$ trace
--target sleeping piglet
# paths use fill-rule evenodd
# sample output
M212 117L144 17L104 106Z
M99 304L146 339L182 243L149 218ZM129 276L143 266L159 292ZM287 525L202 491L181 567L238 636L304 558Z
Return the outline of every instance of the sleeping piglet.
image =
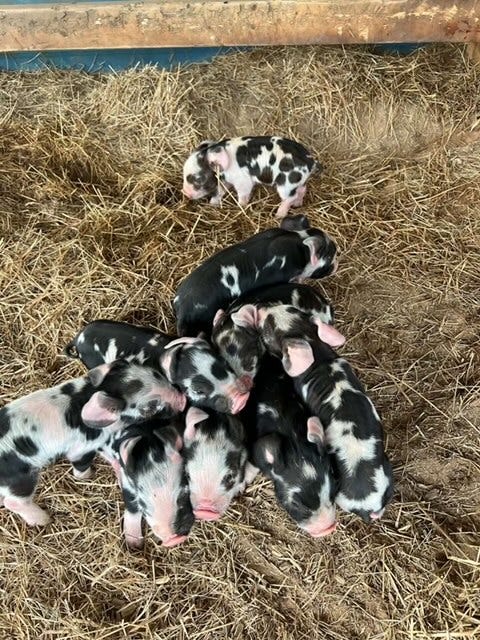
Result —
M183 433L184 447L185 469L190 488L191 501L195 517L200 520L216 520L224 514L234 496L243 491L248 480L246 474L250 470L246 468L247 460L247 453L243 426L237 417L191 407L186 414L184 435Z
M366 523L380 518L393 493L393 478L391 464L384 450L383 429L377 411L351 367L345 359L341 358L326 344L320 341L312 342L300 339L285 338L282 345L284 370L293 378L296 391L323 425L339 486L336 502L342 509L358 514Z
M102 449L101 454L113 463L118 462L118 476L123 495L125 506L123 526L126 543L131 548L139 548L143 547L142 518L145 518L154 533L162 542L163 546L170 547L180 544L187 538L194 521L187 482L184 469L184 462L180 452L182 447L182 440L174 426L164 420L153 418L147 421L131 426L113 435L108 445Z
M305 216L297 216L293 219L285 218L280 228L270 229L256 234L242 242L227 248L211 256L182 281L177 290L173 303L177 319L177 330L180 336L196 336L201 332L210 333L214 317L218 309L225 309L235 300L245 293L257 288L309 278L317 279L326 277L334 273L337 267L337 250L335 244L327 234L320 230L311 227Z
M319 419L311 414L296 394L292 381L285 373L281 361L267 353L262 360L248 404L241 416L248 436L251 462L273 481L277 500L298 525L313 537L319 537L327 535L335 530L335 503L336 483L332 471L326 445L325 433Z
M112 432L153 415L162 410L170 414L183 411L186 403L186 397L166 383L160 375L151 369L122 361L117 361L111 364L104 364L91 370L87 375L48 389L37 391L16 400L0 409L0 500L6 508L18 514L30 525L45 525L49 520L49 514L34 503L33 498L40 470L53 460L64 456L72 463L75 477L85 478L91 475L90 465L97 451L106 444Z
M222 357L236 374L245 379L245 375L252 383L258 369L260 359L265 349L258 330L258 323L252 319L252 323L242 321L242 316L236 313L244 306L248 304L264 308L275 307L279 305L289 305L304 312L317 319L323 324L332 325L334 315L333 308L325 298L312 287L302 284L285 283L264 287L248 292L235 301L226 311L218 310L213 320L212 339ZM314 330L309 323L308 328Z

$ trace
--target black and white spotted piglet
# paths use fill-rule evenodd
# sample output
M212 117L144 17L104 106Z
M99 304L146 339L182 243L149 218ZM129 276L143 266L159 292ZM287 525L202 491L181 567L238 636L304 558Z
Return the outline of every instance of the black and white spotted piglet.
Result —
M292 281L299 281L309 278L317 279L326 277L334 273L337 267L337 249L332 239L322 231L311 227L306 216L298 216L283 221L280 228L270 229L256 234L242 242L222 250L206 260L180 283L173 304L177 318L177 329L180 336L196 336L200 332L210 334L214 317L218 309L225 309L240 296L254 289Z
M335 502L344 510L358 514L366 522L380 518L393 493L393 478L391 464L384 450L383 429L377 411L351 367L345 359L341 358L327 345L319 341L313 342L292 338L283 340L283 363L286 373L293 377L296 390L311 410L320 420L325 430L327 442L332 455L334 470L339 482L339 489Z
M248 404L241 415L248 437L251 462L273 481L277 500L297 524L314 538L327 535L335 530L335 503L336 483L333 475L327 450L324 430L318 418L312 415L298 398L291 380L284 372L280 360L267 354L262 360Z
M183 410L186 402L185 396L171 387L154 370L120 361L112 364L105 364L91 370L87 375L48 389L37 391L12 402L0 409L0 500L6 508L18 514L30 525L43 525L49 521L49 514L34 503L33 498L40 470L56 459L64 456L72 463L75 476L81 478L89 477L91 463L97 451L106 444L112 432L164 410L172 414Z
M176 386L187 395L192 403L222 411L236 413L242 408L248 397L248 388L242 380L238 379L207 341L199 338L173 339L152 329L140 327L120 322L102 320L92 322L85 326L65 348L66 355L78 358L89 368L103 362L109 362L116 358L121 357L130 361L150 366L165 375L171 384Z
M183 170L183 193L192 200L209 196L211 204L219 204L225 192L215 175L218 171L221 182L234 187L240 206L248 204L254 185L261 184L275 187L282 201L277 212L277 218L284 218L291 207L301 207L306 191L305 184L312 173L321 170L321 166L301 143L285 138L273 136L253 137L247 136L216 141L206 141L200 144L185 162Z
M162 545L168 547L176 546L186 540L194 521L184 466L184 461L181 454L182 440L174 424L158 418L153 418L147 421L129 427L111 436L110 440L100 453L111 463L115 470L123 495L125 506L123 529L127 545L131 548L139 548L143 547L142 517L146 520L155 535L162 541Z
M332 306L321 294L312 287L303 284L285 283L252 290L238 298L226 311L219 309L216 314L213 322L212 339L222 357L237 375L250 378L252 382L257 372L260 361L265 349L258 330L258 319L249 321L243 314L236 313L246 305L260 306L264 308L276 307L280 305L289 305L306 313L311 317L315 318L323 325L332 325L334 314Z
M158 369L159 356L162 352L164 346L174 339L174 336L170 336L151 328L139 326L123 322L102 319L90 322L65 346L64 353L71 358L78 358L89 369L105 362L112 362L118 359L123 359L153 367Z
M247 463L247 453L245 436L242 424L237 417L212 411L206 411L192 406L187 412L185 420L185 429L183 434L184 446L182 453L185 459L185 469L189 484L191 501L195 517L200 520L216 520L224 514L234 496L241 492L249 481L252 469Z

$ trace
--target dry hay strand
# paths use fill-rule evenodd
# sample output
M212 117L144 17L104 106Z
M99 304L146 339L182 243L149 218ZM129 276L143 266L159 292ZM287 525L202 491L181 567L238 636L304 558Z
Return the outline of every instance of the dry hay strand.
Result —
M468 65L459 46L430 47L407 57L378 56L357 48L296 48L253 51L175 72L147 69L108 76L53 72L0 75L1 316L0 361L2 402L83 372L80 366L61 357L61 349L83 323L102 317L143 323L173 331L174 321L170 302L179 281L211 253L273 224L278 200L272 191L260 188L244 210L229 195L221 209L184 200L180 192L182 161L201 139L246 134L280 133L305 141L325 165L325 173L312 178L304 209L313 222L333 235L342 253L339 274L320 285L335 304L339 328L349 337L344 352L358 369L383 417L396 479L396 498L381 521L370 527L341 512L336 534L316 541L305 537L276 505L269 481L258 478L219 523L196 523L189 541L177 549L165 550L149 535L144 553L127 553L120 534L121 500L111 472L99 461L94 482L76 482L63 462L43 473L38 500L52 512L54 522L43 530L28 529L13 514L0 512L1 596L0 637L10 640L101 640L344 639L407 640L473 638L480 634L479 479L479 276L480 116L477 67Z

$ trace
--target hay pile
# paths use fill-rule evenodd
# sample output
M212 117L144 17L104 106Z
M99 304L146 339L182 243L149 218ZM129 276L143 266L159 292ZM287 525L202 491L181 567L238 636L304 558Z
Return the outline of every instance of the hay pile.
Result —
M197 523L187 544L166 551L150 536L143 553L128 553L120 534L121 500L111 471L99 461L94 482L76 482L67 463L60 463L43 474L38 500L55 518L45 530L28 529L15 515L0 510L0 639L261 640L473 638L480 633L480 537L479 380L480 104L478 71L465 61L462 48L444 45L405 58L378 57L357 49L317 48L260 51L219 59L213 64L170 73L152 69L94 78L76 72L0 75L0 291L0 366L2 403L34 389L55 384L84 370L60 356L61 349L83 323L101 317L158 325L161 330L174 329L170 300L179 281L213 251L272 225L278 199L272 190L258 190L246 211L227 198L222 209L185 201L181 195L181 165L188 151L201 139L229 135L278 133L298 138L311 147L326 166L325 175L310 180L305 210L313 222L334 236L342 253L339 274L324 283L324 291L335 303L339 327L349 339L344 352L358 369L383 417L397 484L395 499L380 522L368 527L357 518L340 512L338 532L322 540L309 539L275 506L269 481L258 478L219 523Z

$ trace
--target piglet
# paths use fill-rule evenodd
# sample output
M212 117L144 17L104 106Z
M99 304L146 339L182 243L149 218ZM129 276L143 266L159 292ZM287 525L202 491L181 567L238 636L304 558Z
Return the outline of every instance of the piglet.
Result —
M282 201L277 212L277 218L283 218L288 214L290 207L301 207L307 189L305 184L312 173L323 170L321 166L303 145L295 141L276 136L246 136L218 141L203 141L186 160L183 170L183 192L187 197L195 200L209 196L211 204L219 205L225 192L216 175L218 173L221 182L234 187L240 206L248 204L254 185L262 184L275 187Z
M252 384L258 369L260 359L265 349L258 332L257 321L245 322L237 312L246 305L260 306L264 308L275 307L279 305L289 305L304 312L317 319L324 325L333 325L334 311L329 302L317 291L308 285L289 283L285 283L252 290L236 300L226 311L219 309L214 317L212 333L212 341L216 346L221 356L236 374L250 380Z
M377 411L351 367L345 359L340 358L326 343L286 337L282 344L284 370L294 381L295 389L324 427L328 444L339 485L336 502L342 509L357 514L367 523L380 518L393 493L393 478L391 464L384 450L383 429Z
M243 491L247 481L246 476L247 453L244 430L240 421L236 417L211 411L205 411L196 407L190 407L186 414L185 422L183 455L185 459L185 469L190 488L190 497L195 517L200 520L217 520L224 514L234 496Z
M222 412L236 414L244 407L248 399L250 385L244 380L236 376L215 351L210 343L202 338L184 338L175 339L166 346L164 354L160 357L160 364L168 380L173 384L179 387L188 397L192 404Z
M147 421L131 426L112 436L108 446L102 449L101 455L119 464L119 479L122 490L125 506L123 525L126 542L130 548L142 548L144 540L142 530L142 518L144 518L165 547L173 547L185 541L192 527L194 520L181 450L182 440L173 424L157 418L153 418Z
M105 362L111 362L117 359L123 359L153 367L158 367L158 360L164 346L175 338L151 328L139 326L123 322L99 319L89 323L66 345L64 352L68 357L80 359L89 370Z
M280 228L270 229L256 234L242 242L227 248L210 257L181 282L173 302L174 309L177 317L177 330L180 336L196 336L202 332L209 335L214 317L218 309L225 309L240 296L254 289L295 280L299 281L309 278L322 278L334 273L337 267L337 250L334 242L323 231L311 227L306 216L298 216L293 220L285 219Z
M299 527L315 538L327 535L335 530L335 500L336 485L327 451L325 434L319 419L311 414L298 398L291 380L285 373L279 360L267 354L262 360L248 404L241 416L248 436L251 463L257 467L268 477L273 480L277 500Z
M121 361L110 364L104 364L91 370L87 375L48 389L37 391L14 401L0 409L0 497L5 507L18 514L30 525L45 525L49 520L49 514L34 503L33 498L40 470L53 460L64 456L72 463L75 477L86 478L91 474L90 466L97 450L105 445L111 433L163 410L172 413L183 411L186 403L185 396L163 381L156 371Z

